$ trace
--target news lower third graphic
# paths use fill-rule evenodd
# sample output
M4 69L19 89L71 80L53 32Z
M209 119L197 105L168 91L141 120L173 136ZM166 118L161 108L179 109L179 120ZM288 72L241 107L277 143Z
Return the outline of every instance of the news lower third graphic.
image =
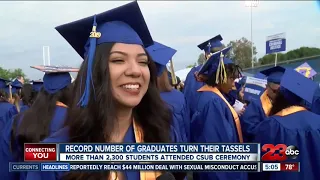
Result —
M17 163L10 162L10 171L112 171L197 171L201 172L205 171L248 172L275 171L297 172L301 170L299 162L286 162L287 159L297 159L299 152L298 148L292 145L288 146L283 144L266 144L261 147L260 144L249 143L245 144L206 143L202 144L185 143L183 144L151 144L146 143L136 144L91 144L87 143L67 144L43 144L36 143L32 144L25 144L24 157L25 162Z

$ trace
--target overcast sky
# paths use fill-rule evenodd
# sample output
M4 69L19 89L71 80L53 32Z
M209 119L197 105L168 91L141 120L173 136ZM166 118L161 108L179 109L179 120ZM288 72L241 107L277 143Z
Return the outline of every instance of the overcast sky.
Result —
M39 65L43 63L42 52L42 46L50 46L51 65L65 65L79 67L82 61L80 57L58 33L54 28L59 25L99 13L126 3L126 1L91 2L1 2L0 3L0 22L1 26L0 35L0 66L9 69L21 67L30 79L40 79L44 74L28 67L32 65ZM245 7L245 3L240 1L230 2L200 2L196 1L154 2L140 1L139 3L152 35L153 39L178 50L173 59L176 70L182 69L196 61L201 51L197 48L198 44L218 34L222 35L224 43L244 37L250 39L250 8ZM266 36L285 32L287 41L287 51L303 46L320 47L320 6L314 1L301 2L291 1L282 2L276 1L260 1L258 7L253 8L253 41L257 48L259 58L265 54L265 46Z

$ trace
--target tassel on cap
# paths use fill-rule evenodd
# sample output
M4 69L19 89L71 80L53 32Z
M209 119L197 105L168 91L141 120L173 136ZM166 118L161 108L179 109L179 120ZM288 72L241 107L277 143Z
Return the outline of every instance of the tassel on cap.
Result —
M220 54L220 58L218 67L216 73L216 84L223 84L227 83L227 76L224 64L224 55L222 51Z
M97 41L97 39L101 37L101 33L96 31L97 27L96 19L96 15L95 14L93 23L92 32L90 33L89 40L89 46L87 56L87 64L88 62L87 70L87 74L86 78L85 87L84 91L78 103L79 106L79 103L81 107L83 107L87 106L89 101L90 95L90 86L92 86L94 92L94 87L92 77L93 64L95 53Z

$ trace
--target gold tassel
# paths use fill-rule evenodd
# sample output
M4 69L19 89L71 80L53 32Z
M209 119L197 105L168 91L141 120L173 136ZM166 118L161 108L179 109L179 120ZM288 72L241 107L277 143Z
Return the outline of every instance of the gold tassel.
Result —
M223 59L224 57L223 53L221 51L220 58L216 74L216 84L223 84L227 83L227 76L225 68Z

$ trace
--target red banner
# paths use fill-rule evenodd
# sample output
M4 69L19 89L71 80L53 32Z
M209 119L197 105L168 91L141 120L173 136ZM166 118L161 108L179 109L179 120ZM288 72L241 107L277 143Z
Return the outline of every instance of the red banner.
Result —
M56 161L57 159L57 145L55 144L42 144L38 143L40 144L25 144L24 147L24 161L36 161L40 162L47 161Z

